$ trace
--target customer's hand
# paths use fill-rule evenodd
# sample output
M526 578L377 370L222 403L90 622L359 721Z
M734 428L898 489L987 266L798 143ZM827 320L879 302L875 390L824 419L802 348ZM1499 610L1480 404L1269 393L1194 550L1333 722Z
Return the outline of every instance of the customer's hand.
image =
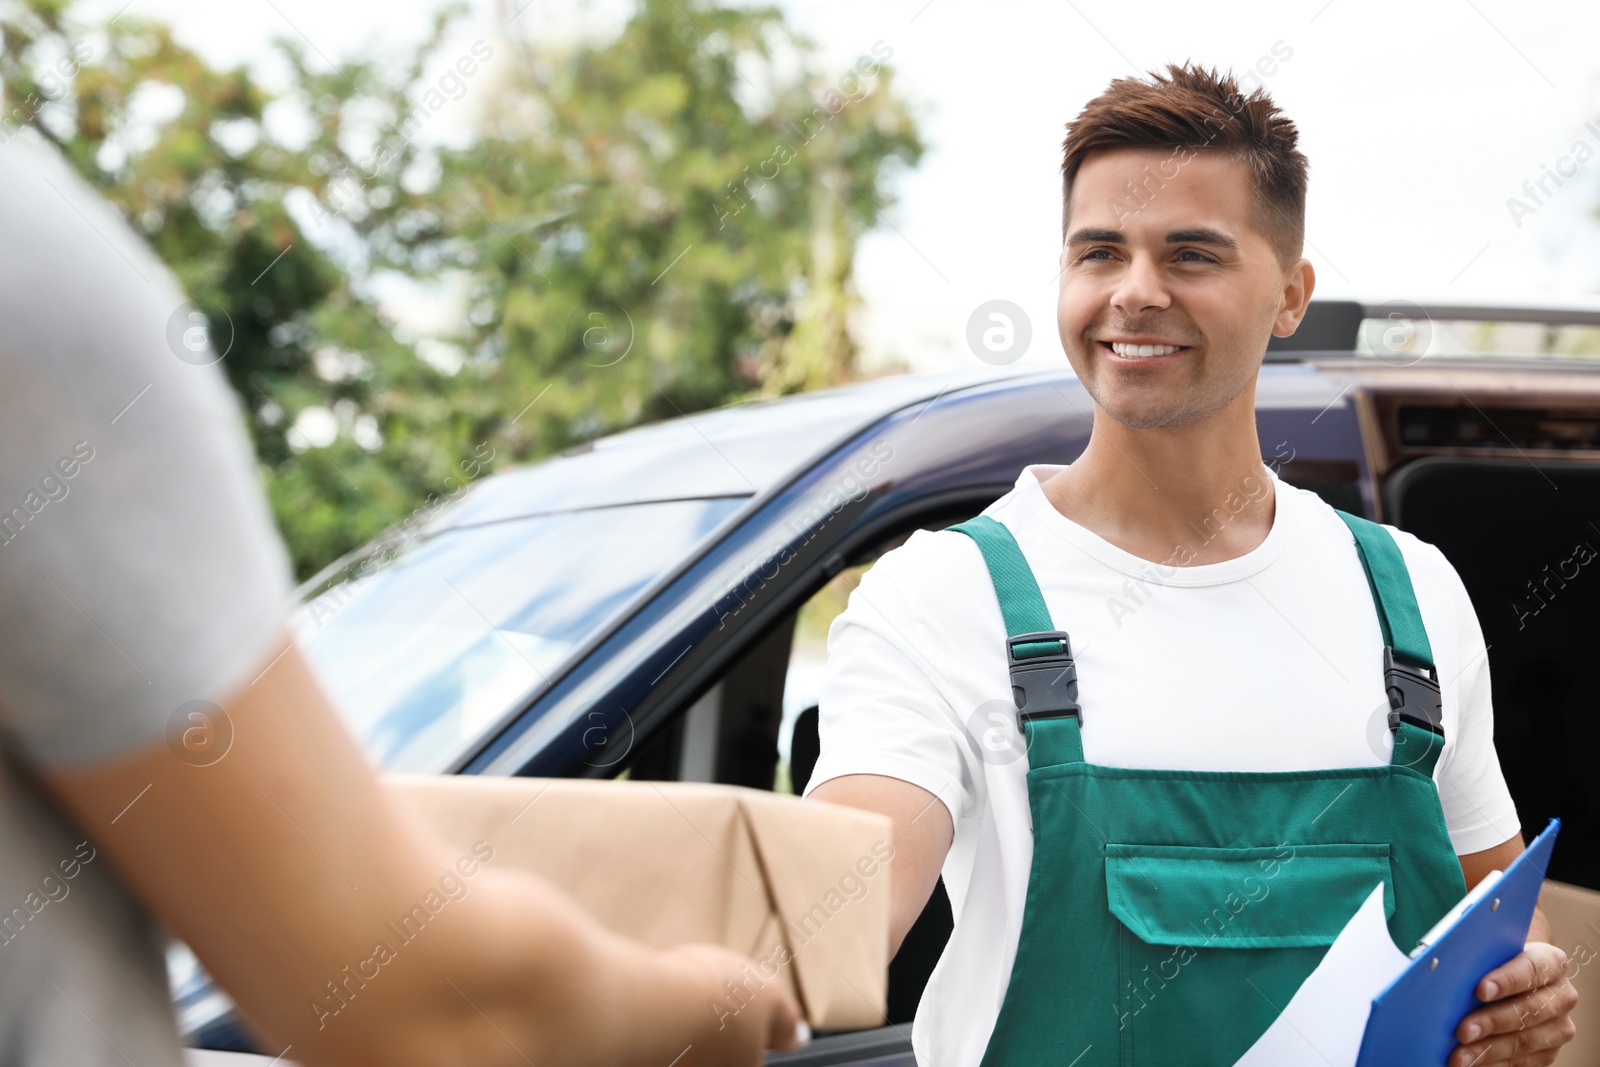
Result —
M1572 1039L1576 1028L1571 1016L1578 995L1567 974L1568 957L1562 949L1544 942L1529 942L1522 953L1482 978L1475 995L1487 1005L1469 1014L1457 1028L1456 1037L1461 1043L1448 1061L1450 1067L1488 1067L1493 1064L1546 1065L1554 1063L1558 1048Z
M801 1019L798 1003L785 985L774 963L762 964L720 946L699 944L661 950L663 961L683 969L704 992L707 1024L702 1037L683 1051L682 1067L747 1067L761 1063L763 1049L794 1050L809 1039L809 1030Z

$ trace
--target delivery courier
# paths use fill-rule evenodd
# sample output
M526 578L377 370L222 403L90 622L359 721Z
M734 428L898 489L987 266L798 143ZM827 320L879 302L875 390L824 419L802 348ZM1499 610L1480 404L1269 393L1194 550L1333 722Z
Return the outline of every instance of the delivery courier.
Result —
M1295 127L1259 88L1245 95L1232 76L1176 64L1146 80L1117 79L1066 128L1058 322L1064 352L1095 403L1091 440L1071 465L1030 464L981 516L942 531L919 531L869 569L830 631L819 722L821 750L806 796L876 810L894 820L891 941L897 947L943 873L955 928L921 999L911 1037L923 1067L1230 1065L1265 1031L1379 881L1394 942L1413 945L1472 885L1522 852L1521 828L1494 751L1488 664L1481 629L1460 577L1437 549L1409 534L1336 509L1266 467L1254 417L1255 384L1269 336L1293 334L1313 293L1314 267L1302 254L1308 166ZM1450 1064L1547 1063L1572 1035L1575 994L1541 915L1523 952L1479 983L1481 1006L1461 1022Z

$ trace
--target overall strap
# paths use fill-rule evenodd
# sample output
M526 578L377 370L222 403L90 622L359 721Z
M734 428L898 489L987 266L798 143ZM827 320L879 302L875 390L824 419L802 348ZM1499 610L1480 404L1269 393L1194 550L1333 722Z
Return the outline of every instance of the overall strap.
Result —
M1032 571L1010 531L1004 525L987 515L982 515L948 528L972 538L980 549L990 575L1007 632L1007 657L1013 693L1031 767L1083 762L1081 711L1077 702L1077 677L1068 634L1054 629L1050 615Z
M1352 533L1378 614L1385 644L1384 655L1385 686L1390 706L1389 723L1395 738L1391 765L1410 766L1430 776L1444 743L1439 677L1409 574L1399 547L1385 526L1334 508Z

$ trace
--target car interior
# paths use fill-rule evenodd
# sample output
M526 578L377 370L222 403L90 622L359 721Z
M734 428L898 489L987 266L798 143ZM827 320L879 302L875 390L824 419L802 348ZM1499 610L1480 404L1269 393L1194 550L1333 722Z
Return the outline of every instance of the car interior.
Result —
M1592 667L1600 626L1594 607L1600 586L1600 463L1600 398L1591 374L1552 386L1548 373L1537 378L1502 369L1496 386L1475 397L1474 379L1459 374L1437 380L1414 372L1391 383L1375 383L1368 393L1369 452L1381 486L1381 518L1438 547L1457 569L1475 609L1489 653L1496 749L1528 839L1554 814L1563 817L1561 836L1548 877L1588 891L1600 890L1600 781L1589 764L1600 730L1600 675ZM1600 921L1599 894L1589 903Z
M1600 469L1590 466L1442 458L1410 465L1389 484L1390 510L1407 529L1443 550L1461 576L1476 609L1490 653L1496 745L1507 783L1517 803L1525 834L1537 833L1550 815L1562 815L1561 847L1553 854L1549 877L1589 888L1600 888L1600 781L1591 764L1600 735L1600 674L1592 669L1594 650L1600 646L1600 619L1594 612L1595 590L1600 590L1600 515L1584 506L1600 498Z

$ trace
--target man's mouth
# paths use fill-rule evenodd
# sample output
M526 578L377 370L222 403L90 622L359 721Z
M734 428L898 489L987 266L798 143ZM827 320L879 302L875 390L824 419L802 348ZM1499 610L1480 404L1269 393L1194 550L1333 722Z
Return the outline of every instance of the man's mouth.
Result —
M1178 354L1190 350L1192 346L1171 344L1149 343L1138 343L1100 340L1095 342L1101 350L1120 360L1127 361L1149 360Z

